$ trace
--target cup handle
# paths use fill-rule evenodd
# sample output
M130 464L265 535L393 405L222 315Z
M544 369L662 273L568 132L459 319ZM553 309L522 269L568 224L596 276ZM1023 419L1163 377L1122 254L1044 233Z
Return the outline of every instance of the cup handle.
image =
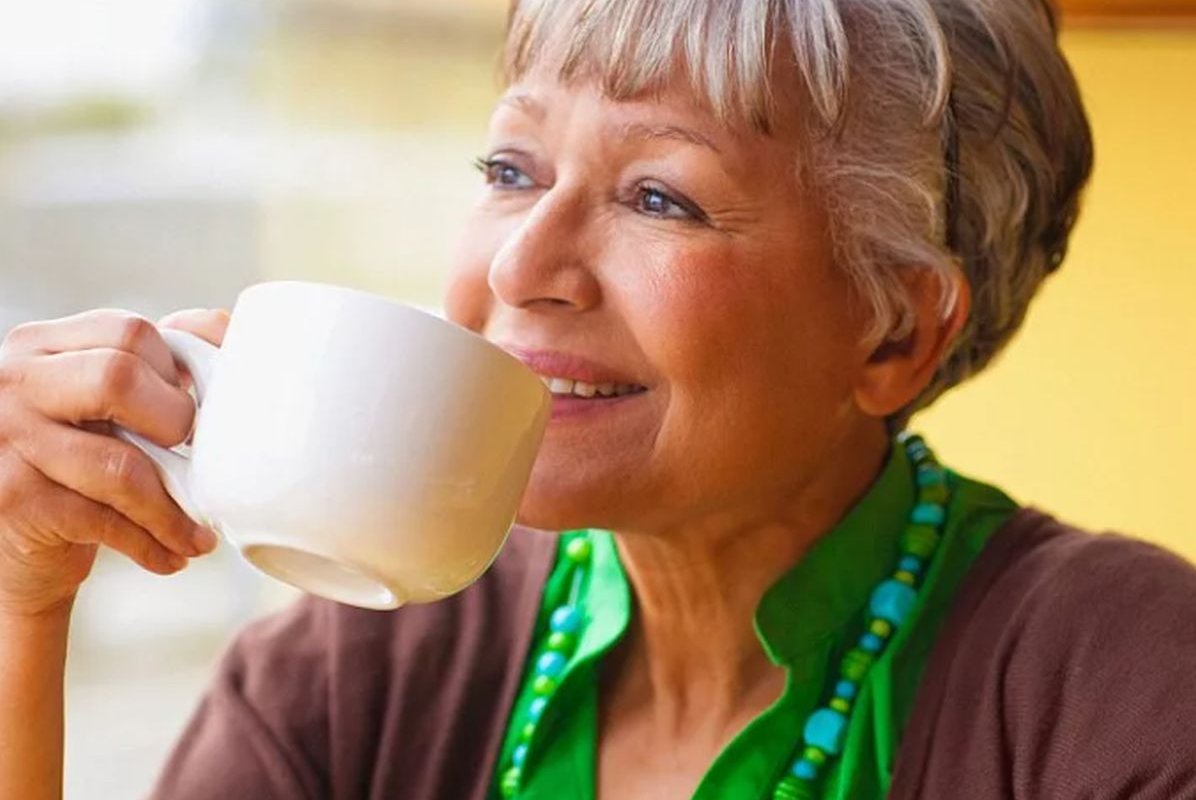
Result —
M211 527L211 522L198 503L192 490L190 457L176 449L164 448L138 434L119 426L114 426L113 432L119 438L135 446L153 461L167 492L187 515L199 524ZM185 366L192 376L197 408L202 407L220 349L195 335L175 329L160 329L161 334L175 358Z

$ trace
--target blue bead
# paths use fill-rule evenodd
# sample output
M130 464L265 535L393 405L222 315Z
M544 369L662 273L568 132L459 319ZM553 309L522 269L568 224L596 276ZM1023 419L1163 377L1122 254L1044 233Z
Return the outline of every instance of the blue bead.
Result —
M874 634L869 632L860 637L859 646L864 650L868 652L875 653L879 652L882 648L883 642L880 638Z
M580 630L582 619L580 611L575 606L562 606L554 611L550 620L550 627L553 632L571 634L575 634Z
M527 756L528 748L524 743L515 748L512 754L512 762L514 766L522 768Z
M830 755L838 755L842 746L842 742L848 721L846 716L832 709L822 708L814 712L807 720L804 731L804 740L807 745L819 748Z
M527 713L528 720L532 722L537 722L542 716L548 702L546 698L542 697L536 697L529 705Z
M903 570L915 574L920 573L923 567L923 561L915 556L903 556L898 563L898 570Z
M939 505L928 503L919 503L914 507L911 519L914 524L939 525L945 520L946 514L944 508Z
M816 779L818 775L818 770L817 766L803 758L797 761L792 767L791 772L797 778L807 781L812 781Z
M557 652L546 652L539 657L536 664L536 672L556 679L564 670L567 662L564 656Z
M946 473L944 469L940 467L931 465L926 465L918 468L916 476L916 481L918 486L922 487L946 482Z
M873 615L889 622L896 626L901 625L916 603L918 595L914 589L900 582L891 579L883 582L874 590L870 602L870 610Z
M849 700L854 698L857 694L858 688L854 682L846 680L841 680L836 684L835 691L835 695Z

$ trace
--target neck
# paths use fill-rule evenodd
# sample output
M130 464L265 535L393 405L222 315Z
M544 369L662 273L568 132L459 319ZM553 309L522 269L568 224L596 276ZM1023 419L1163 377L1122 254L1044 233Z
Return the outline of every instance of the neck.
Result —
M695 730L695 726L717 730L735 729L777 697L783 686L783 673L768 661L754 630L754 613L765 591L800 560L818 538L830 530L866 492L882 468L888 448L888 437L872 434L853 447L836 448L834 461L820 468L818 477L770 504L754 497L750 509L725 511L714 518L691 520L674 530L619 534L617 546L637 601L637 618L623 647L604 675L613 702L628 708L652 709L653 724L663 735Z

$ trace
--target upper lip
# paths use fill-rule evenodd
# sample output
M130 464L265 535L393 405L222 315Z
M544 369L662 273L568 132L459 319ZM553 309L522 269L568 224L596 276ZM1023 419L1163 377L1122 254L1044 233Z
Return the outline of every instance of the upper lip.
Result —
M541 376L567 379L593 385L616 384L643 386L642 382L626 373L581 355L555 351L533 349L506 343L497 343L505 350Z

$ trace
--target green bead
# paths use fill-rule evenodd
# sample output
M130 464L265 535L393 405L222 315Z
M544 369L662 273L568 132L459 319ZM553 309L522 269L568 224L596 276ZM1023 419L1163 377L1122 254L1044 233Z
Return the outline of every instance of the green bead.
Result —
M849 701L840 697L834 697L827 705L832 709L838 711L844 714L850 713L851 705Z
M939 483L922 487L919 493L919 502L939 504L945 504L949 498L949 489L945 484Z
M579 538L570 541L566 547L566 555L569 560L576 564L584 564L590 559L592 552L592 546L589 540L584 538Z
M927 560L934 552L937 547L940 537L938 531L931 525L910 525L903 533L900 540L900 547L903 553L911 554Z
M521 770L517 767L513 767L504 772L501 782L501 791L504 798L514 798L519 791L521 779Z
M904 570L894 573L894 580L911 587L915 585L916 581L916 576L909 572Z
M520 731L519 740L522 742L528 742L533 738L536 728L536 724L532 722L529 722L524 724Z
M869 632L883 639L887 638L893 633L893 626L889 621L882 619L874 619L869 626Z
M813 785L791 775L786 775L777 785L773 794L773 800L817 800L817 796Z
M822 766L826 764L827 760L827 754L819 748L810 746L804 749L802 753L802 758L817 766Z
M552 678L546 675L537 675L532 684L533 693L539 696L545 697L552 694L557 689L557 682Z
M859 648L853 648L844 656L841 666L841 676L859 684L867 674L875 660L875 656Z
M573 648L575 643L575 637L570 634L559 632L552 632L547 641L547 649L562 653L570 652Z

